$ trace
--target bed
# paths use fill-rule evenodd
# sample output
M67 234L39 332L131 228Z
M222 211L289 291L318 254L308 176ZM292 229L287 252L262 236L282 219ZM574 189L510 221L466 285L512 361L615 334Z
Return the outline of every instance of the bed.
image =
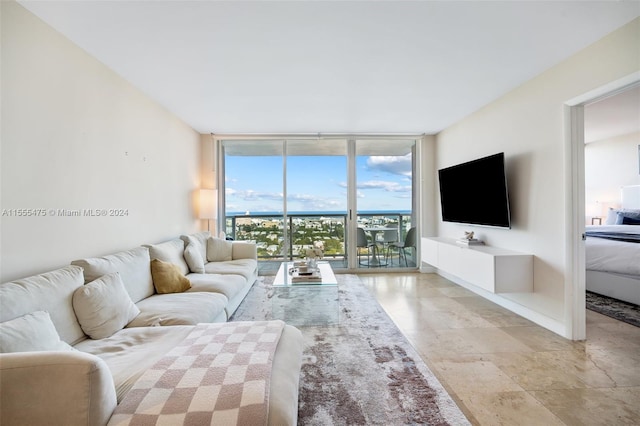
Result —
M640 305L640 185L622 188L623 209L609 210L605 225L599 226L592 225L586 227L586 242L585 246L586 266L586 290L635 304Z

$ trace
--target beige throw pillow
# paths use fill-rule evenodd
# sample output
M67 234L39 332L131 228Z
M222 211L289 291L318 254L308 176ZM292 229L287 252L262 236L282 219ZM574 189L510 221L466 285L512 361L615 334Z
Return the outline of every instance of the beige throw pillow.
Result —
M61 340L48 312L42 311L38 311L4 322L0 323L0 353L24 352L39 351L69 351L74 350L71 346Z
M156 288L157 293L162 294L183 292L191 288L191 283L181 272L180 268L176 265L156 259L151 260L151 271L155 288Z
M132 301L124 286L119 273L115 272L103 276L77 289L73 296L73 307L81 327L85 333L93 339L100 339L108 337L122 329L140 313L139 309Z
M207 260L210 262L223 261L227 261L232 260L232 242L220 238L210 237L207 241Z

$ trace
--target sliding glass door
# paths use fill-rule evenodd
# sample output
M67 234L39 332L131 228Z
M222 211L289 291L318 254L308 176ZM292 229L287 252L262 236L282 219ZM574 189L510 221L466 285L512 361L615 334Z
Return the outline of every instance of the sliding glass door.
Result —
M356 204L357 218L356 241L359 235L357 268L404 268L416 266L415 256L416 248L413 239L415 232L410 230L415 227L415 195L413 179L415 175L415 140L409 139L405 140L399 139L389 140L379 138L375 139L355 139L355 186L357 190Z

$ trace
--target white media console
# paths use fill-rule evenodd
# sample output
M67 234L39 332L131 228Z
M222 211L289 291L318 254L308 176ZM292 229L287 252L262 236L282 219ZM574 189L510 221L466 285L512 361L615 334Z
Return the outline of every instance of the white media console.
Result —
M426 263L436 268L492 293L520 293L533 291L533 255L482 245L465 246L458 243L453 238L423 237L421 241L421 260Z

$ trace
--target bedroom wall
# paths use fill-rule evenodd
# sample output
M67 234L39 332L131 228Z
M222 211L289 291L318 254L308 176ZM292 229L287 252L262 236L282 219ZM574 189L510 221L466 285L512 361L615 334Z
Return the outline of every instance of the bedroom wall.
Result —
M564 103L571 99L613 81L639 71L640 67L640 52L638 38L640 31L640 20L636 19L473 114L437 135L436 167L441 168L499 152L505 152L512 214L512 229L481 228L438 222L437 236L458 237L466 230L474 230L488 245L534 254L534 293L490 295L486 296L559 333L564 335L564 305L565 287L571 284L565 280L566 261L566 234L565 211L568 196L565 192L565 142Z
M585 144L585 189L586 223L591 225L591 218L596 216L606 218L606 209L610 207L620 207L620 187L630 185L640 185L640 179L638 146L640 145L640 131L635 133L619 136L609 139Z
M193 192L200 184L200 135L113 72L16 3L2 1L1 6L2 129L1 134L1 265L0 278L2 282L68 265L75 258L105 254L175 237L183 233L197 230L198 224L194 214ZM125 209L126 216L87 216L83 209ZM62 216L61 210L79 211L80 216ZM16 216L27 211L47 216Z

